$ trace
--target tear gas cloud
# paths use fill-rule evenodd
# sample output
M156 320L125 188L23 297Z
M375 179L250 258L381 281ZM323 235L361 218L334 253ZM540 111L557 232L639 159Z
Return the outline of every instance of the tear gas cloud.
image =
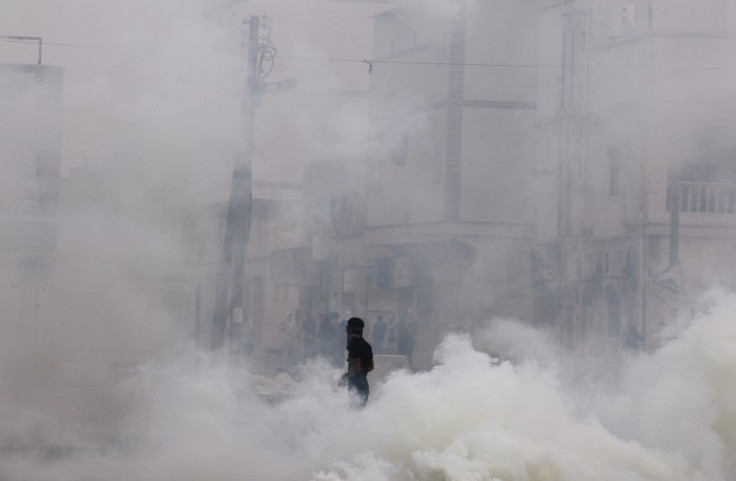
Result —
M336 480L385 479L480 479L723 480L733 477L734 407L736 388L733 377L736 330L731 320L736 304L733 296L715 292L710 310L697 316L680 334L654 353L625 360L616 383L564 380L558 357L547 357L543 360L498 361L472 343L467 334L450 334L435 351L436 367L424 373L395 372L375 385L372 399L365 411L350 410L346 394L334 385L339 372L321 361L310 361L291 381L283 383L281 399L268 402L256 394L264 384L244 366L236 366L191 350L172 352L140 368L130 380L115 388L124 415L117 422L118 439L104 449L82 449L89 440L77 433L56 431L58 424L52 413L3 413L4 436L39 436L76 445L79 451L52 461L39 462L36 458L15 457L1 468L8 479L128 479L132 474L141 479L293 479ZM506 344L530 342L541 347L537 333L506 324ZM504 356L504 346L485 346Z
M194 294L187 285L178 211L183 207L220 204L227 199L233 160L241 146L240 118L244 60L237 29L203 21L201 2L102 2L79 0L46 10L11 0L0 23L6 33L21 26L46 38L45 63L64 65L62 174L78 183L59 211L54 287L33 300L48 309L49 324L34 330L18 325L18 313L6 312L1 322L0 477L11 479L175 479L349 480L474 479L727 480L736 475L732 460L736 440L734 358L736 300L729 294L714 293L708 310L686 322L656 352L624 360L601 379L588 375L592 367L559 351L549 334L507 319L484 323L472 334L456 333L446 336L435 352L435 367L421 374L399 371L373 383L370 405L360 413L350 409L347 394L334 385L339 372L321 360L309 361L292 378L262 379L251 366L200 351L191 341L196 327L191 316ZM375 148L368 108L364 102L330 102L319 96L274 92L263 98L256 132L255 175L297 182L302 178L302 161L317 158L350 159ZM349 40L350 27L333 18L323 33L297 19L319 8L323 16L339 7L321 2L251 2L254 12L272 15L289 54L299 58L371 58L370 46ZM273 79L299 78L301 91L367 87L366 64L342 65L286 58L278 63ZM408 2L427 24L451 17L458 6L452 1ZM348 168L345 184L371 173L370 159L363 155ZM324 42L309 43L310 34L330 36L345 35L328 53ZM3 271L2 284L10 286L27 272L21 268ZM366 18L383 7L367 4L359 7ZM305 223L296 209L286 213L294 225ZM324 205L313 205L304 216L323 215ZM421 131L429 122L422 118L409 127Z

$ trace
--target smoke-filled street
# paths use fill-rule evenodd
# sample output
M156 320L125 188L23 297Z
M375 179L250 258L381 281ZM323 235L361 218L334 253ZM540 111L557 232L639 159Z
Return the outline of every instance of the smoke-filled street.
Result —
M522 481L727 481L736 479L736 186L735 0L70 0L4 0L0 21L0 480Z
M3 399L3 437L6 442L41 442L77 447L75 451L47 458L37 453L4 453L3 474L6 479L221 479L408 480L412 479L647 480L707 480L732 478L734 367L733 345L736 335L732 320L736 300L718 295L712 308L650 355L624 359L614 370L582 365L558 352L540 333L502 320L475 334L477 349L466 335L449 336L436 352L437 366L424 373L398 372L376 387L374 400L360 413L347 408L346 393L338 390L334 382L338 372L320 363L307 363L286 387L288 393L274 405L257 396L257 381L244 366L228 366L208 356L183 351L148 364L114 393L120 405L114 416L118 437L101 446L84 423L69 425L50 401L48 411L19 411ZM507 349L527 359L519 363L495 362L482 350ZM495 338L503 338L501 345L491 345Z

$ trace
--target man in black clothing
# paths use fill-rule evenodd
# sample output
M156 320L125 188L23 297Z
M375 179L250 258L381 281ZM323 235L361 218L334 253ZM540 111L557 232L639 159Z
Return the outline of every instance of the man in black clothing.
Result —
M367 374L374 369L373 354L371 346L362 336L364 325L364 321L358 317L353 317L348 320L346 327L348 359L347 357L348 369L341 379L341 385L347 385L349 390L358 396L359 402L359 407L364 407L367 402L369 394L369 385L367 379Z

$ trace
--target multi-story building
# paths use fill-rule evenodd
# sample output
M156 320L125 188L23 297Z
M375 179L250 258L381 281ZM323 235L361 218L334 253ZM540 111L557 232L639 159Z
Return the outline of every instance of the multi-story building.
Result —
M374 56L371 65L371 113L377 137L367 163L368 179L364 191L351 198L340 198L338 224L353 224L361 227L362 256L355 255L350 265L341 265L343 275L341 308L364 314L371 324L378 315L398 323L411 311L417 316L415 365L430 365L433 348L441 333L500 315L531 316L529 289L525 288L524 272L528 270L528 244L534 237L532 199L525 195L534 152L536 77L536 18L534 5L511 1L479 2L475 8L465 8L461 2L449 2L450 9L435 14L409 8L393 8L375 16Z
M733 284L727 259L733 243L732 147L728 138L730 119L728 59L733 51L731 3L705 0L696 7L679 1L580 1L540 0L534 3L501 0L492 2L448 2L443 9L390 8L375 16L374 56L366 65L370 78L370 115L374 129L371 149L356 170L356 158L328 157L306 160L299 209L312 200L331 205L329 215L297 233L288 246L274 247L285 232L264 239L263 249L249 248L249 263L263 262L261 281L263 315L269 330L285 316L353 312L373 322L378 315L398 322L411 310L417 315L416 365L429 365L433 348L442 332L506 315L556 329L563 344L599 353L618 352L623 345L646 345L671 306L714 280ZM311 218L309 206L294 218ZM266 225L279 221L271 215Z
M542 0L540 4L540 57L538 101L539 149L535 170L538 243L532 257L536 320L558 325L562 343L599 352L618 352L622 346L652 345L652 333L670 313L666 308L714 283L734 286L732 255L736 239L734 158L732 93L733 74L730 68L736 46L733 33L736 19L734 1L568 1Z

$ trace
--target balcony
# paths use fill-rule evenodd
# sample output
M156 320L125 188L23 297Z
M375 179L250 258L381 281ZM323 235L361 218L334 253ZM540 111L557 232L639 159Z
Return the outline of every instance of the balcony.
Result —
M736 183L700 182L679 182L679 200L680 212L696 213L701 214L728 214L732 215L736 213ZM666 203L668 212L670 208L669 200ZM667 200L670 199L668 190Z

